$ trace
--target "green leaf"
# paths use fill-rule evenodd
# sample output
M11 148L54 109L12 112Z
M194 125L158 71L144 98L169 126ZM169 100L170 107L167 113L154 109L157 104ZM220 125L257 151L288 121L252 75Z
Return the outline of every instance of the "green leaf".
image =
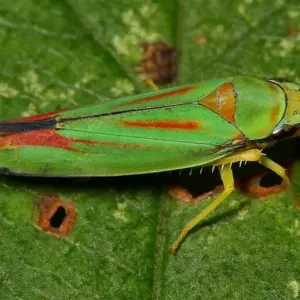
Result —
M211 201L213 197L193 206L187 206L171 198L167 191L167 183L175 177L160 176L137 176L110 179L100 178L87 181L78 180L0 177L0 293L3 299L256 299L299 299L300 265L299 215L288 190L268 197L266 201L261 201L237 190L202 226L198 227L186 238L176 258L168 253L168 248L185 224ZM147 90L136 71L142 54L141 41L164 41L177 50L180 59L177 83L186 83L231 75L242 74L263 77L285 77L299 82L300 63L297 58L300 54L300 1L266 0L225 1L117 0L14 1L2 0L0 8L0 110L2 120L80 105L86 105ZM58 238L38 229L37 222L39 200L50 194L75 205L77 215L74 226L65 238ZM300 165L295 163L292 172L292 179L296 189L300 188ZM203 175L195 174L191 177L200 186L207 184L208 170ZM278 147L279 159L287 149L298 150L292 142Z

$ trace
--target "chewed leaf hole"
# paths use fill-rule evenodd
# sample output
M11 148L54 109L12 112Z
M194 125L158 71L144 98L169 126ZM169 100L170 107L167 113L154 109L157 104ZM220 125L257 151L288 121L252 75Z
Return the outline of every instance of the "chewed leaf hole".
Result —
M263 198L269 195L279 193L286 189L287 185L286 184L282 179L282 178L273 172L263 172L263 173L253 176L249 181L245 182L243 186L243 190L259 198Z
M66 236L70 231L73 227L76 217L76 213L75 206L73 203L65 201L58 197L50 196L45 196L40 198L38 204L38 217L37 221L38 225L41 230L52 234L59 237L62 236Z
M181 181L178 180L177 184L172 184L169 190L169 194L171 195L173 199L180 201L187 205L191 205L196 204L210 197L223 191L223 185L218 172L213 172L213 168L206 168L200 172L200 169L187 170L188 172L183 173L180 175Z
M187 189L179 187L172 187L169 189L169 193L174 199L184 203L187 205L191 205L196 204L217 193L220 193L223 189L224 188L220 185L216 186L212 189L202 193L196 196L193 196Z
M64 207L63 206L59 206L53 215L50 219L50 226L55 228L59 228L63 223L66 217L66 211Z
M270 188L274 186L280 185L282 182L282 178L278 175L272 172L268 173L261 178L259 184L260 182L260 186L266 188Z

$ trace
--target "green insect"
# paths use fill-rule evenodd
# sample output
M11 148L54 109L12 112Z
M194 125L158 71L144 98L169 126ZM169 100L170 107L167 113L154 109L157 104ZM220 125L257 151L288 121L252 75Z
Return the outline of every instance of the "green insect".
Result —
M205 209L185 226L182 232L171 248L171 252L175 253L185 236L234 191L234 181L231 167L232 163L244 161L256 161L282 177L296 195L283 168L262 154L262 149L273 144L283 136L294 135L300 120L300 85L276 80L265 80L244 76L237 76L176 87L135 96L122 98L96 105L49 113L0 123L0 151L1 173L8 174L31 176L71 177L94 176L118 176L158 172L203 166L218 166L225 190Z

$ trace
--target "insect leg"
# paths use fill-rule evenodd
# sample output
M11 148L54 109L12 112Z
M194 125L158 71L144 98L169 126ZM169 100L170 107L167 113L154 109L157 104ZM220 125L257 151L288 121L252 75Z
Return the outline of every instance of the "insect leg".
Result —
M250 149L252 150L247 150L242 152L236 153L232 155L222 158L213 162L214 165L221 165L229 163L231 164L234 163L246 161L259 161L262 156L264 156L264 154L258 149Z
M158 86L155 84L153 80L149 79L144 79L144 82L149 85L152 89L156 91L159 90Z
M220 172L221 178L224 185L224 191L206 208L197 216L184 226L184 227L181 233L177 239L173 244L170 249L171 254L176 254L176 252L179 246L187 234L197 225L201 222L213 211L231 194L234 189L234 181L232 171L230 164L226 164L223 169L221 166L218 167Z
M260 159L259 163L267 168L271 170L281 177L286 183L289 188L296 203L297 208L300 209L300 202L298 198L295 190L288 177L284 168L269 158L265 156L262 156Z
M300 202L292 185L286 173L285 169L264 155L261 150L255 149L251 149L253 150L248 150L214 161L214 164L218 165L221 176L222 181L224 185L224 191L206 208L197 216L185 225L181 233L177 239L173 244L170 249L171 253L176 254L176 252L181 243L188 233L197 225L201 222L227 198L231 193L234 189L234 181L231 168L231 164L235 162L244 161L256 161L267 168L271 170L281 177L286 183L289 187L297 204L297 208L300 209ZM221 166L224 165L224 168Z

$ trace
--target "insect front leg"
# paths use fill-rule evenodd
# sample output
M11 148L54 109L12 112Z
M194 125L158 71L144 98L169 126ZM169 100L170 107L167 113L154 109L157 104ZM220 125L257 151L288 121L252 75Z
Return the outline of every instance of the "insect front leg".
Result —
M176 254L178 248L181 243L188 233L197 225L201 222L213 211L231 194L234 189L234 180L232 170L230 164L225 164L227 165L220 166L218 167L220 172L221 178L224 185L224 191L206 208L197 216L184 226L184 227L181 233L177 239L173 244L170 249L171 254Z

